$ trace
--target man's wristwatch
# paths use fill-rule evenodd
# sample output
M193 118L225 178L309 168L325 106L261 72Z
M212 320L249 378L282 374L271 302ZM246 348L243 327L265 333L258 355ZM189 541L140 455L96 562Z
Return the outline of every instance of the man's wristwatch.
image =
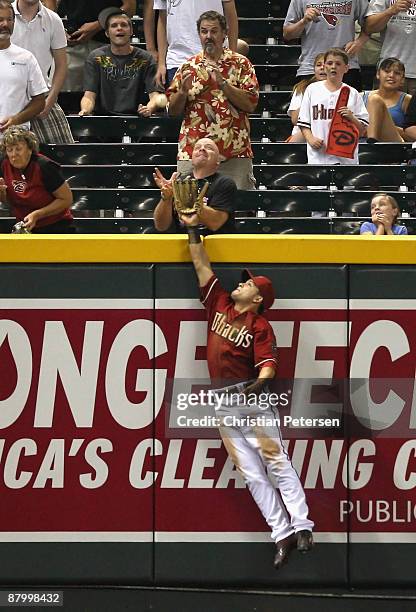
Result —
M224 91L224 89L226 85L227 83L228 85L228 81L225 78L219 85L220 90L223 91Z

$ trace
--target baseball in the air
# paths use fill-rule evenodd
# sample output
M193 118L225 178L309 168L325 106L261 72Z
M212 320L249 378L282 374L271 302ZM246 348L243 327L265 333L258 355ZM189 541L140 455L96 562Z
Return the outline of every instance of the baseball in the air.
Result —
M163 109L167 106L167 98L165 94L157 94L159 95L155 96L155 102L158 108Z

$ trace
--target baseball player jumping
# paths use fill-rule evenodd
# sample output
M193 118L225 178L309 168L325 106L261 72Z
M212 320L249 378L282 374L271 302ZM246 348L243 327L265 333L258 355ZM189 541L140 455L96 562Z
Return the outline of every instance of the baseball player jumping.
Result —
M271 280L263 276L253 276L247 269L243 272L242 281L230 295L223 289L213 271L196 226L198 220L196 215L183 215L182 219L188 230L190 252L201 290L201 300L207 311L208 325L207 360L211 381L245 381L244 396L263 394L276 371L276 341L271 325L261 314L274 303L274 294ZM272 531L271 536L277 547L273 566L279 570L287 561L293 548L305 553L313 547L312 529L314 524L308 517L308 510L302 485L284 447L278 426L266 427L253 424L241 425L239 421L236 425L220 427L220 433L225 447L237 469L242 475L256 503ZM268 476L267 472L272 475L278 489ZM250 406L251 412L260 410L255 406ZM266 414L274 416L270 408Z

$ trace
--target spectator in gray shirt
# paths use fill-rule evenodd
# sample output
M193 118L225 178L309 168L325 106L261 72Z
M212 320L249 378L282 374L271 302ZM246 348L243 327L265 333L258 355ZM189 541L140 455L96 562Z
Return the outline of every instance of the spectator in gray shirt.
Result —
M393 2L389 0L371 0L366 15L366 28L369 34L377 32L382 32L381 36L382 44L380 60L390 57L396 57L404 63L406 76L404 90L413 95L416 93L416 55L415 51L416 41L416 23L415 4L409 0L397 0Z
M138 113L142 116L149 116L159 108L161 93L165 90L155 84L156 63L151 54L130 44L130 39L132 35L132 26L130 17L115 8L109 8L102 11L98 17L110 41L110 45L106 45L91 52L85 66L85 92L81 102L80 116L91 114L97 106L99 111L105 114L133 114ZM147 91L148 97L145 101L145 91Z
M349 64L350 68L344 77L344 82L361 91L361 74L359 65L356 55L368 39L368 35L363 30L355 41L355 20L363 26L365 16L368 6L368 0L334 0L330 2L323 0L291 0L284 24L283 34L286 41L301 38L301 52L296 80L298 81L314 75L314 59L320 53L324 53L330 48L335 47L344 49L350 59Z

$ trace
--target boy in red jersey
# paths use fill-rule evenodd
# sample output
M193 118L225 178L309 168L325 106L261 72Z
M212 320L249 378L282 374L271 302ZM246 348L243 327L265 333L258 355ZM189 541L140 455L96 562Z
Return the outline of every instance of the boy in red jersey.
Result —
M238 287L230 294L223 289L213 271L196 226L197 215L181 216L188 229L190 251L201 292L201 300L207 311L208 321L207 360L211 381L239 383L237 389L243 388L245 397L263 394L269 381L274 378L277 366L275 337L270 323L261 314L274 303L274 293L271 280L263 276L253 276L249 270L244 271ZM244 479L256 503L272 531L271 537L276 543L277 549L274 560L275 569L279 569L286 563L293 548L305 553L313 547L312 529L314 523L308 519L308 509L303 488L284 447L275 418L273 427L241 423L243 419L236 424L220 425L220 433L227 452ZM244 406L253 415L261 415L258 406ZM268 476L266 469L274 476L280 495ZM274 415L269 407L262 415Z

